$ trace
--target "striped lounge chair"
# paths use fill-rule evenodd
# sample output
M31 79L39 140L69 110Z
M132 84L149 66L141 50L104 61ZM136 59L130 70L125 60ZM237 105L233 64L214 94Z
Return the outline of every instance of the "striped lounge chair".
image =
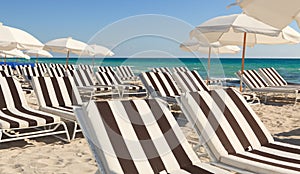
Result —
M186 67L173 67L172 70L173 68L173 72L177 72L180 71L178 72L182 71L185 72L190 70Z
M0 115L0 142L5 142L19 140L28 138L32 138L46 136L51 135L66 134L66 141L70 141L70 140L67 128L64 122L58 116L40 111L34 110L28 106L23 92L20 84L17 80L12 77L0 77L0 98L1 102L0 107L1 108ZM64 129L59 129L62 127Z
M147 99L149 100L105 101L91 101L88 105L81 108L75 108L77 118L83 130L84 136L87 140L96 159L100 173L110 173L119 174L128 173L132 174L165 173L187 173L207 174L214 173L225 174L229 172L206 163L201 163L197 156L193 151L173 116L164 103L158 99Z
M100 66L96 68L98 69L98 72L114 72L114 70L112 66Z
M0 71L4 71L7 76L13 76L14 74L14 72L11 66L9 65L0 65Z
M22 67L22 74L25 80L30 81L31 81L32 77L41 77L45 76L45 73L47 73L43 71L41 67L37 67L25 66L27 67Z
M166 72L172 74L171 70L167 67L157 67L159 68L154 68L150 70L153 72Z
M176 102L175 98L180 96L181 92L179 88L172 77L169 73L157 72L144 72L140 74L140 78L146 88L148 92L152 98L159 97L164 99L168 101L169 102L176 103Z
M300 97L299 93L300 89L296 87L275 86L271 86L259 75L257 71L253 70L244 70L243 76L240 70L236 73L238 77L242 79L243 82L251 91L263 94L265 94L265 103L267 100L267 94L270 93L279 94L277 93L288 94L295 94L295 104L296 104L298 99L300 99Z
M260 68L259 71L260 74L264 79L270 86L283 86L287 88L291 87L292 88L299 88L300 90L300 84L295 84L289 83L272 67L270 68Z
M204 91L187 93L181 96L179 101L182 109L185 115L194 127L212 160L212 163L242 173L250 172L267 174L272 173L284 173L295 174L300 172L300 147L293 145L276 142L272 137L258 117L240 94L229 87L227 90L220 89L208 92Z
M80 105L82 102L79 93L72 77L33 77L32 82L33 87L39 103L40 110L57 115L66 120L74 122L74 129L72 139L74 138L76 133L79 132L77 124L73 110L73 105Z
M116 71L120 77L122 79L120 80L127 81L134 81L138 80L138 77L134 75L134 74L130 66L118 66L114 68L116 69Z
M113 72L109 71L107 72L96 72L95 75L99 85L108 86L112 87L117 88L120 93L120 95L121 97L126 96L146 96L147 92L145 88L142 86L133 85L129 84L125 84L118 75Z

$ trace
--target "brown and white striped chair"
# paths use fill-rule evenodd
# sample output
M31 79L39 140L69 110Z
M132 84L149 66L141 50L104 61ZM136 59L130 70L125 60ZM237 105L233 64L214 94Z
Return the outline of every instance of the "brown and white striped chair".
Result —
M184 71L182 72L190 71L187 67L173 67L172 70L173 68L173 72L177 72Z
M287 82L273 67L269 68L260 68L259 71L260 74L266 81L270 86L283 86L287 88L291 87L292 88L299 88L300 90L300 84L292 84Z
M181 96L179 102L184 113L192 125L194 125L195 129L211 157L213 164L218 165L232 169L242 173L247 171L258 173L300 173L300 147L292 145L276 142L250 107L239 93L230 88L226 90L221 89L208 92L204 91L187 93Z
M223 174L230 173L227 171L206 163L201 163L197 156L186 139L179 126L172 114L168 109L165 103L158 99L146 99L148 100L106 101L91 101L88 105L75 109L77 118L83 130L84 136L88 142L97 162L100 173L110 173L119 174L128 173L132 174L137 173L143 174L154 173L189 173L208 174L212 173Z
M80 105L82 101L76 86L72 77L32 77L32 85L36 94L40 108L42 111L51 113L57 115L66 120L74 122L74 129L72 139L74 138L76 133L81 131L77 129L77 124L73 110L73 106Z
M11 66L9 65L0 65L0 71L4 71L7 76L13 76L14 74L14 72Z
M126 96L146 96L147 92L145 88L142 86L128 84L124 83L118 75L113 72L110 71L106 72L100 72L100 71L95 73L95 76L97 80L99 85L107 86L115 88L117 88L120 93L120 95L121 97Z
M97 67L98 71L101 72L115 72L112 66L101 66Z
M171 70L167 67L160 67L156 68L152 68L151 71L154 72L164 72L165 73L166 72L172 74Z
M300 89L299 87L295 87L275 86L271 86L259 75L257 71L253 70L244 70L242 75L241 71L239 71L236 73L238 77L242 79L243 82L251 91L263 94L265 94L265 103L267 100L267 95L268 93L279 94L277 93L286 94L295 94L295 104L300 97L299 93Z
M172 102L174 103L176 102L175 98L180 96L181 92L179 88L172 77L169 73L157 72L144 72L140 74L140 78L146 88L148 92L152 98L159 97L164 99L168 101L168 102Z
M70 140L67 128L64 122L58 116L44 112L35 110L29 107L26 100L20 84L17 80L12 77L0 77L0 98L1 102L0 107L0 142L5 142L24 139L28 138L32 138L46 136L51 135L66 134L66 140L70 142ZM59 129L62 127L64 129Z
M134 81L138 80L138 79L137 75L136 77L132 70L130 66L119 66L115 67L116 71L120 77L123 81Z

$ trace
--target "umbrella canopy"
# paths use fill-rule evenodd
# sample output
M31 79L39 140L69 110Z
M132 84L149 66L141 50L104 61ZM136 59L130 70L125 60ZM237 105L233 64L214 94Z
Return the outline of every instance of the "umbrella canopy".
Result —
M26 54L32 56L41 57L45 57L52 58L53 57L48 51L44 50L29 50L25 51Z
M52 40L46 43L45 42L44 50L60 53L65 53L67 54L66 65L69 65L68 64L69 54L71 53L79 55L85 55L89 56L93 55L93 51L86 43L73 39L70 37L66 38L61 38Z
M241 71L243 75L245 52L246 46L252 47L256 44L295 44L300 42L300 34L294 30L292 28L288 27L282 30L277 29L271 26L246 15L247 14L235 14L227 16L222 16L211 19L203 23L190 32L190 36L196 38L201 41L204 37L211 43L215 42L219 42L223 45L243 45L242 62ZM239 89L242 90L242 85Z
M94 44L89 46L93 49L94 56L100 55L101 56L113 56L114 54L111 50L103 46L98 45Z
M3 50L11 50L15 48L22 50L31 49L42 49L44 45L37 39L33 36L25 31L15 28L7 26L4 26L1 22L0 24L0 49Z
M289 24L294 20L296 20L298 24L298 25L300 29L300 1L298 0L291 0L287 1L281 0L238 0L237 3L231 5L238 5L243 9L246 14L262 21L277 28L281 29L285 27Z
M25 54L21 51L17 49L11 49L13 50L6 51L4 50L0 51L1 55L0 56L5 58L4 61L5 62L6 62L6 58L11 58L15 57L29 59L31 58L29 56Z
M207 43L203 43L193 39L191 40L190 40L181 44L180 43L180 48L184 51L193 52L197 51L208 54L208 58L207 75L207 84L209 83L210 67L210 62L211 54L212 52L218 54L235 54L239 52L240 51L240 47L231 45L223 46L218 42L212 43L211 44Z

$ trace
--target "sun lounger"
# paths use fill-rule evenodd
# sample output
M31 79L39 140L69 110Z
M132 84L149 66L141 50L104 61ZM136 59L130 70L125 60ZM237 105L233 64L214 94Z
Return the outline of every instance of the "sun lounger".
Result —
M300 84L295 84L289 83L272 67L270 68L260 68L259 71L260 74L266 81L270 86L283 86L287 88L299 88L300 91Z
M180 71L178 72L182 71L185 72L190 70L186 67L173 67L172 70L173 68L173 72L177 72Z
M138 173L142 174L155 173L187 173L208 174L212 173L223 174L229 173L227 171L205 163L201 163L189 144L173 116L167 107L165 103L158 99L148 99L148 100L110 101L91 101L88 105L81 108L75 108L77 118L83 130L84 136L87 140L96 159L100 173L112 173L117 174L128 173L133 174Z
M118 66L114 68L116 69L116 71L120 77L123 81L133 81L138 80L138 77L134 75L134 74L130 66Z
M150 70L153 72L166 72L172 74L171 70L167 67L157 67L159 68L154 68Z
M78 105L82 103L79 93L75 84L72 77L32 77L32 84L36 95L38 99L39 107L40 105L40 110L51 113L57 115L66 120L74 122L74 129L72 139L75 137L76 132L78 132L77 124L73 110L73 105Z
M275 86L270 86L255 70L244 70L244 72L242 76L241 75L241 71L240 71L236 73L239 78L242 78L242 80L251 91L263 94L265 94L265 101L267 101L267 95L268 93L279 94L277 93L286 94L295 94L295 105L298 99L300 99L298 95L299 95L299 91L300 89L296 87Z
M78 69L84 70L92 74L94 73L94 67L92 65L80 64L78 65Z
M169 73L157 72L144 72L140 74L140 78L146 88L148 92L152 98L159 97L164 99L168 101L168 102L172 102L174 103L176 102L175 98L180 96L181 92L179 88L172 77Z
M66 72L67 72L64 68L56 67L49 67L48 69L47 67L47 72L50 78L51 77L62 77L66 76Z
M4 71L7 75L11 76L15 75L14 74L12 67L9 65L0 65L0 71Z
M99 66L97 67L98 71L103 72L114 72L114 71L112 66Z
M118 75L113 72L109 71L107 72L96 72L95 75L99 85L108 86L118 89L119 93L120 91L120 96L146 96L147 92L145 88L142 86L133 85L129 84L125 84Z
M295 174L300 172L300 161L299 150L300 148L292 145L285 145L286 149L275 142L269 133L266 134L266 129L262 123L239 93L230 88L226 90L221 89L208 92L204 91L187 93L183 95L178 100L185 115L194 127L212 160L212 163L223 167L227 167L241 173L249 172L260 173L284 173ZM248 110L250 113L243 113L244 109Z
M51 135L66 134L66 141L70 140L67 128L64 122L61 121L60 117L47 113L39 111L33 109L28 106L24 95L19 82L12 77L0 77L0 98L1 102L0 107L1 108L0 115L0 142L5 142L24 139L28 138L32 138L46 136ZM62 127L64 129L58 129Z
M43 72L47 72L48 67L49 68L48 64L44 63L35 63L35 66L41 68L41 69Z
M26 66L27 67L22 67L22 72L24 73L22 73L25 80L30 81L31 81L32 77L42 77L44 76L46 72L43 71L40 67L36 67Z

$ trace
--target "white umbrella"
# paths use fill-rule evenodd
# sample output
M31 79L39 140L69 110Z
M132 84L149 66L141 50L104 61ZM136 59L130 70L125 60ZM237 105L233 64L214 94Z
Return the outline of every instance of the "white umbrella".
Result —
M207 39L210 43L219 42L223 45L243 45L242 62L241 72L243 73L244 67L244 63L246 46L252 47L256 44L295 44L300 42L300 34L294 30L292 28L288 27L282 30L277 29L273 27L246 15L247 14L233 14L235 15L223 16L217 17L209 20L196 27L195 29L191 31L190 36L196 38L201 41L203 38ZM242 85L240 89L242 90Z
M15 28L7 26L4 26L1 22L0 24L0 50L11 50L15 48L22 50L31 49L42 49L44 45L32 35L22 30Z
M7 50L2 50L0 51L1 55L1 57L4 57L5 58L4 61L6 64L6 58L8 57L13 58L11 57L25 58L29 58L27 57L31 58L29 56L25 54L21 51L17 49L11 49L13 50L5 51Z
M207 77L207 85L209 81L210 69L210 63L211 53L213 52L217 54L235 54L239 52L240 51L240 47L231 45L223 46L218 42L212 43L211 44L207 43L203 43L193 39L191 40L190 40L181 44L180 43L180 48L185 51L192 52L198 51L203 53L207 53L208 54L208 58Z
M61 38L52 40L46 43L45 44L44 49L48 51L51 51L59 53L65 53L67 54L66 63L66 67L69 67L67 66L68 64L69 54L71 53L79 55L86 55L90 56L93 55L93 51L86 43L73 39L70 37L66 38Z
M294 20L296 20L298 24L298 25L300 29L300 1L298 0L290 0L286 1L282 0L238 0L237 3L231 5L238 5L243 9L246 14L264 22L277 28L281 29L285 27L289 24Z
M36 62L38 62L38 57L46 57L51 58L53 57L48 51L44 50L29 50L25 51L26 54L30 56L35 56L36 58Z

